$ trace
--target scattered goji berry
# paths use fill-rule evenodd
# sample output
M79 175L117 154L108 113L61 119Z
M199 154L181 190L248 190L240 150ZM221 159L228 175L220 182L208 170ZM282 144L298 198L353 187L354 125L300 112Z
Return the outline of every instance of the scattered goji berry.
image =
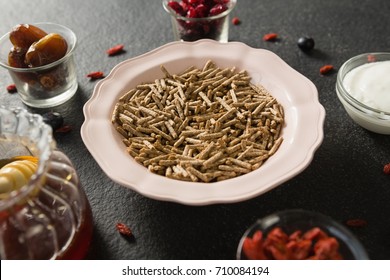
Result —
M132 237L133 235L133 234L130 228L126 225L122 223L117 223L116 226L116 228L120 234L121 234L128 237Z
M334 69L333 65L325 65L321 67L320 70L320 74L325 75L329 73L334 70Z
M269 34L265 34L263 37L263 40L266 41L275 41L278 37L279 36L275 33L267 33Z
M17 89L15 84L11 84L6 87L6 88L8 92L9 93L13 93L17 92Z
M390 175L390 163L386 164L385 163L383 170L384 173L388 175Z
M241 22L239 18L237 17L233 17L232 22L233 25L239 25Z
M104 77L104 73L100 71L95 71L97 72L92 72L86 75L88 77L92 79L92 80L97 79L105 78Z
M370 54L368 55L367 56L367 61L370 62L375 62L376 60L376 59L375 55Z
M350 227L365 227L367 225L367 221L363 219L350 219L346 221L346 225Z
M123 52L124 46L123 44L118 44L120 45L117 45L108 49L107 51L106 49L106 53L110 56L112 56L120 53Z
M73 128L69 125L64 125L60 127L55 130L55 132L62 133L66 133L71 131L72 129Z

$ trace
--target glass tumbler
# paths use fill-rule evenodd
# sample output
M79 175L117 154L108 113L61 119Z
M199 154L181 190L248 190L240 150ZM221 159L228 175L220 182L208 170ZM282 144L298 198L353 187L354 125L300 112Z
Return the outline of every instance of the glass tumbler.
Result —
M199 18L182 16L169 7L168 3L174 0L163 0L162 3L166 12L170 15L171 19L174 37L175 40L190 41L195 41L201 39L210 39L222 42L228 42L229 26L229 16L236 4L237 0L230 0L227 4L227 9L217 15ZM181 2L180 0L175 2Z
M37 67L19 68L10 66L8 62L9 53L13 46L9 38L10 32L0 38L0 65L7 69L14 82L22 102L29 106L39 108L46 108L59 105L70 99L76 92L78 87L76 71L74 59L74 55L77 39L73 31L66 27L55 23L35 23L31 25L38 27L49 34L56 33L60 35L66 40L68 49L64 57L49 64Z
M51 127L45 124L40 115L32 114L21 108L11 109L0 107L0 220L0 255L2 259L81 259L85 257L91 240L93 224L91 209L74 167L68 157L62 152L56 149L56 145L52 135ZM35 171L28 168L31 159L37 160ZM27 162L19 159L18 157L29 158ZM26 175L30 171L30 176Z

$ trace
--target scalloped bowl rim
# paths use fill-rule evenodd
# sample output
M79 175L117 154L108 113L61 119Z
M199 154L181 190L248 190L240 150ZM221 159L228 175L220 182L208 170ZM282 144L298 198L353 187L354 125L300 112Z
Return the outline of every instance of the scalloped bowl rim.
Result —
M202 205L239 202L258 196L285 182L301 172L310 164L316 151L322 142L325 111L318 99L318 91L311 81L291 67L273 52L263 49L252 48L241 42L221 43L206 39L193 42L171 42L139 56L125 60L114 67L108 76L97 83L91 97L85 104L83 110L85 120L81 128L81 137L88 150L108 177L115 182L152 199L175 202L190 205ZM208 59L213 60L220 67L234 67L247 70L252 77L252 83L262 83L284 107L285 115L285 124L282 130L283 141L278 151L263 164L260 168L249 173L232 179L213 183L188 182L171 179L150 172L134 160L127 152L119 134L111 123L112 111L118 99L127 90L140 83L164 77L159 65L163 65L172 73L178 73L193 65L201 68Z

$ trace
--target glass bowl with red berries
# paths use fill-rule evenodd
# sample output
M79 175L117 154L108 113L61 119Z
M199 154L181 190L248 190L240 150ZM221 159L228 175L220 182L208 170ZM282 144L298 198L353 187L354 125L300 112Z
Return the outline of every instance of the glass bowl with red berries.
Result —
M319 213L300 209L289 210L281 211L258 220L245 232L239 243L236 257L240 260L340 260L347 259L365 260L369 259L367 254L364 248L357 238L346 228L329 217Z
M195 41L201 39L211 39L222 42L228 42L229 15L236 5L236 0L163 0L162 3L164 8L171 17L174 36L175 40L190 41Z

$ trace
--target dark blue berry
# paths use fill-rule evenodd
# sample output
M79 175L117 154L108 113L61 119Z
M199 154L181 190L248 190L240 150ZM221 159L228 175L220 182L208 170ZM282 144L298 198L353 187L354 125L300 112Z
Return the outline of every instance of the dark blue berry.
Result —
M313 49L315 44L314 39L309 37L302 37L300 38L299 38L297 43L299 48L303 51L306 52L307 52Z
M61 114L57 112L48 112L43 114L42 115L43 121L47 124L51 126L53 130L54 131L63 126L64 120Z

